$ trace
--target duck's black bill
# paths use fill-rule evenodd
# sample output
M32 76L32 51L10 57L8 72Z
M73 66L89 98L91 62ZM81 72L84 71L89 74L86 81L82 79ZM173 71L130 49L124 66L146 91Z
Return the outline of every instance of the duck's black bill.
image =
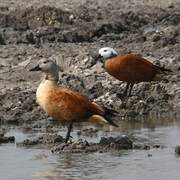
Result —
M28 71L40 71L42 69L38 66L40 65L38 65L33 68Z

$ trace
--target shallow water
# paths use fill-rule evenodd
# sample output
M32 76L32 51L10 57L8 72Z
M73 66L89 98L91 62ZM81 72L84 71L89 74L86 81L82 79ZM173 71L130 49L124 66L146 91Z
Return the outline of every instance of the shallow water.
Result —
M49 150L34 148L28 148L18 147L13 144L6 144L0 145L0 179L7 180L40 180L38 179L47 180L45 179L52 180L61 179L65 180L76 179L89 179L87 180L96 179L109 179L116 180L120 179L127 180L152 180L156 179L161 180L180 180L180 173L179 169L180 165L180 158L175 155L174 150L175 146L180 144L180 121L176 120L162 119L161 120L153 119L146 123L143 119L140 123L139 121L133 123L128 121L121 122L120 127L121 134L133 134L137 137L147 139L157 144L161 144L164 148L145 150L126 150L116 153L106 153L76 154L67 154L55 155L51 154ZM11 129L6 135L16 135L16 141L20 141L33 134L21 132L21 130ZM92 141L96 141L102 135L116 135L120 133L116 131L108 132L100 131L98 137L87 138ZM77 133L74 130L74 135Z

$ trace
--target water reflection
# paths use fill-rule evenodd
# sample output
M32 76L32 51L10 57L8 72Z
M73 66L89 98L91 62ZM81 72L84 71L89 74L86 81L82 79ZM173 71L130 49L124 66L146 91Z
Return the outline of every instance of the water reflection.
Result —
M86 179L90 180L99 179L110 179L114 180L118 179L129 180L142 180L146 179L151 180L157 179L162 180L167 180L171 179L176 180L180 180L180 173L179 169L180 165L180 158L177 158L174 154L174 148L176 145L180 145L180 120L177 118L163 118L159 119L155 118L147 118L149 119L127 120L121 121L119 124L120 128L111 129L107 126L102 129L98 132L97 137L88 137L88 140L92 141L96 141L102 136L114 136L120 134L132 134L137 137L163 145L165 148L146 150L147 151L139 150L133 150L110 153L72 154L67 154L53 155L48 150L36 149L28 149L18 148L14 145L10 144L0 146L0 163L4 165L0 167L0 177L4 180L20 180L18 179L37 180L41 179L48 180L57 180L61 179L66 180ZM10 135L15 135L18 141L33 135L34 133L25 130L21 131L13 128L7 133ZM74 128L73 135L77 137L77 130L80 128L84 128L84 126L77 126ZM58 133L63 133L64 129L63 127Z
M166 148L162 149L153 149L146 151L139 150L127 151L123 151L116 153L111 153L101 154L97 153L89 154L63 154L56 156L57 160L53 165L53 169L51 173L54 175L48 178L51 179L63 179L67 180L72 179L110 179L117 180L115 179L132 180L143 180L145 179L152 180L157 178L161 180L169 180L170 178L174 180L178 180L180 177L179 167L180 163L180 158L177 159L174 153L174 149L175 145L180 144L180 139L177 137L180 137L180 123L178 119L171 120L168 118L160 119L156 119L152 118L151 120L145 120L133 122L127 121L127 120L120 123L120 130L109 132L106 128L107 132L105 134L117 135L120 131L124 133L133 133L133 134L143 138L146 138L166 146ZM104 131L101 132L103 135Z
M58 158L57 164L55 165L53 173L56 174L56 177L64 179L92 179L97 177L99 178L105 174L106 170L110 172L114 167L118 166L121 162L116 160L115 162L114 160L120 157L120 154L115 155L117 156L110 154L105 154L93 153L95 154L71 155L68 154L60 156Z

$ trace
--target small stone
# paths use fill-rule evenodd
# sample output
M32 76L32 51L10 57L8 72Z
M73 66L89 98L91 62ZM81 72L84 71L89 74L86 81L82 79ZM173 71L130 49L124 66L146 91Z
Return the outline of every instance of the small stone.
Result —
M1 135L0 138L0 144L3 143L14 143L15 141L15 137L14 136L6 137L3 135Z
M56 138L55 136L54 143L60 143L64 142L64 138L62 136L58 135Z
M0 33L0 45L5 45L6 44L4 39L2 35Z
M144 145L143 149L146 150L150 150L150 146L148 145Z
M82 134L81 131L77 131L77 135L80 136Z
M104 146L108 146L109 148L118 150L123 149L132 149L133 147L133 143L128 136L124 135L122 136L118 136L114 138L112 137L107 137L109 138L102 137L99 143L100 145Z
M29 42L27 43L33 44L37 43L36 42L34 35L32 32L26 34L26 40Z
M162 37L158 34L156 34L152 37L152 41L155 42L159 41L161 38Z
M175 151L176 155L180 155L180 146L179 145L175 147Z
M34 139L30 140L32 139L27 139L23 141L22 145L27 146L31 146L36 145L40 142L36 139L32 140Z
M162 147L158 144L156 145L154 145L153 148L158 148Z
M133 149L143 149L143 145L141 144L134 143L133 145Z

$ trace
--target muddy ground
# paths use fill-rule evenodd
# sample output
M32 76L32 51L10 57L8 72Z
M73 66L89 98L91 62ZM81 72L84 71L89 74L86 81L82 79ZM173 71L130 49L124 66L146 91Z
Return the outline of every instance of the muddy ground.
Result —
M35 92L40 80L40 73L30 73L29 69L42 57L50 58L55 60L63 67L64 71L60 73L60 83L73 89L78 91L101 104L112 108L118 111L121 117L134 118L138 116L165 116L169 115L179 117L180 113L180 33L180 2L176 1L139 1L131 0L127 1L119 0L101 0L97 1L91 0L72 0L67 2L63 0L55 0L51 3L47 0L34 1L8 0L5 2L1 0L0 3L0 119L2 123L15 124L21 126L41 128L51 123L51 119L40 109L35 100ZM95 61L95 56L99 48L109 46L115 48L119 53L128 52L132 52L140 54L156 64L173 70L173 74L166 75L165 77L168 81L148 83L140 83L135 86L131 97L122 99L120 95L123 91L125 84L115 79L106 73L102 67L101 63ZM122 120L119 116L116 120Z

